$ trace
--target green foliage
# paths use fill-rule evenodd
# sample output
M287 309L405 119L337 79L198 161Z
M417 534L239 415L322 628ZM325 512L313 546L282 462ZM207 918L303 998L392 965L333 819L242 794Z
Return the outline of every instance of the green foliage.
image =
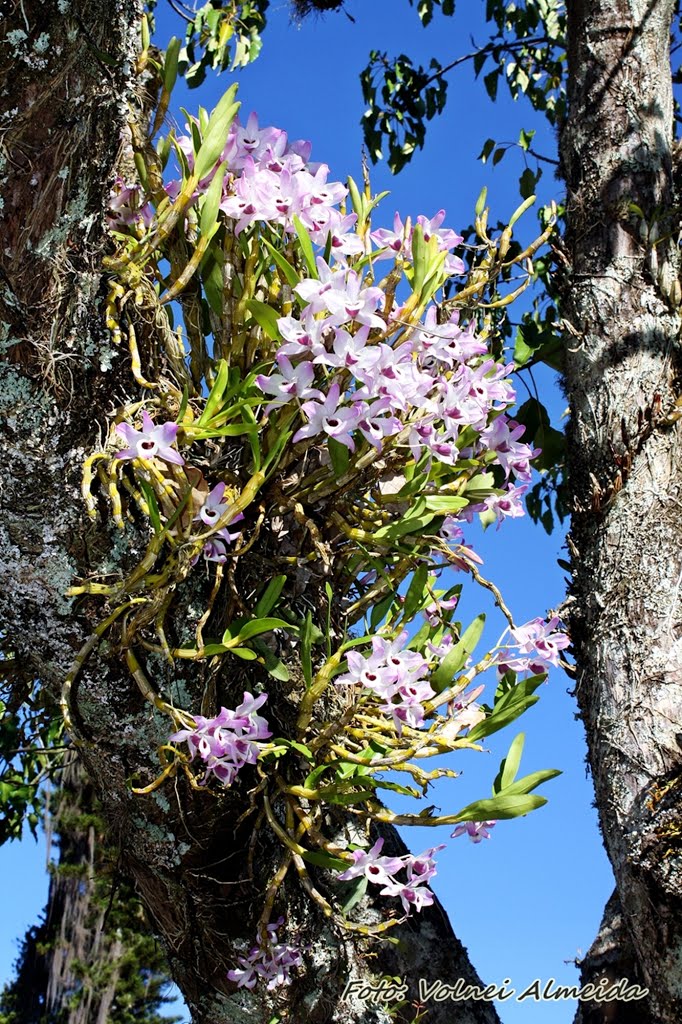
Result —
M43 808L41 785L50 774L54 765L60 758L63 725L53 706L35 685L22 680L12 654L5 654L0 663L2 670L0 674L0 845L12 839L20 839L26 826L35 837Z
M446 74L465 61L472 61L476 78L487 68L482 80L489 97L496 101L500 81L504 81L513 99L526 96L534 109L543 112L552 125L559 124L565 115L565 14L563 0L529 0L524 4L507 3L502 0L487 0L486 19L494 29L491 37L485 45L444 65L434 57L427 68L415 65L406 53L391 59L385 52L371 50L368 65L361 76L364 101L368 107L362 121L366 144L373 162L382 158L385 144L390 169L396 173L410 160L416 148L423 147L427 122L444 110L447 96ZM418 0L418 12L424 26L432 20L435 3L431 0ZM528 168L522 177L522 195L533 195L532 173ZM499 162L508 147L506 143L495 150L493 162ZM442 2L443 15L454 15L454 3ZM522 133L521 147L527 150L533 133ZM490 145L489 156L495 146L494 140L488 140L484 149ZM536 185L540 173L535 172L534 179Z
M415 67L408 55L402 54L390 61L386 52L371 50L369 65L361 74L362 94L367 107L362 122L365 142L371 159L375 163L383 157L383 144L388 145L388 165L395 174L408 163L416 148L423 148L426 132L426 122L444 110L447 96L447 82L442 75L442 65L433 57L427 70L422 66Z
M416 6L418 15L423 26L426 27L431 21L433 17L435 7L440 7L444 15L452 15L455 10L455 0L409 0L411 6Z
M468 738L473 741L477 741L494 733L510 724L523 714L540 699L535 692L545 680L545 676L531 676L516 683L514 672L508 672L501 682L497 689L492 709L487 709L488 713L486 718L470 730Z
M209 0L196 13L187 27L184 46L179 57L179 69L191 89L203 84L208 69L218 72L245 66L257 58L262 46L261 34L266 24L266 13L270 0Z
M525 94L535 110L542 111L553 126L560 123L566 113L565 80L565 48L566 18L564 0L527 0L525 4L506 3L501 0L486 0L486 19L494 25L496 30L489 43L474 55L473 60L475 73L477 77L487 65L492 68L484 77L484 85L491 99L496 100L498 84L501 80L505 81L514 100Z

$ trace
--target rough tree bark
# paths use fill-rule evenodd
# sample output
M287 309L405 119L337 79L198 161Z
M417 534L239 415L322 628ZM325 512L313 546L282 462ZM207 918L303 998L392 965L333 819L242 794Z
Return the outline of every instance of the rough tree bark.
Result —
M603 835L616 878L618 898L610 901L598 939L583 966L584 981L607 973L620 977L637 973L651 991L648 1007L623 1005L584 1010L583 1022L638 1020L669 1024L682 1018L682 870L680 838L680 724L682 720L682 533L680 425L671 414L680 393L680 291L675 241L652 246L657 231L646 232L657 221L659 236L677 233L673 168L673 114L669 36L675 0L569 0L568 7L569 115L560 142L568 193L566 246L571 263L562 308L578 335L566 348L566 386L572 413L568 439L571 489L576 499L570 538L574 574L571 624L578 668L576 693L585 727Z
M113 347L103 325L105 285L99 265L106 244L103 217L131 94L138 8L131 0L24 0L12 6L1 35L10 55L0 93L6 100L2 309L3 330L0 399L4 460L0 506L0 621L28 681L37 678L55 697L74 657L98 619L90 601L78 606L63 596L73 577L129 569L140 553L139 539L127 541L85 521L78 487L84 451L91 449L106 412L131 396L131 381L125 357ZM99 795L123 863L135 881L167 949L172 970L197 1024L269 1020L274 1006L282 1018L299 1021L381 1024L391 1019L383 1008L339 998L347 979L370 980L386 975L454 982L461 977L476 984L477 976L438 904L396 930L399 945L372 946L338 933L294 887L286 891L289 928L304 947L306 975L277 999L254 1004L254 996L235 992L225 975L246 943L251 945L264 888L282 853L272 838L254 830L253 819L236 824L248 804L243 793L228 793L222 801L191 789L184 779L145 799L131 794L131 779L150 781L157 773L156 745L167 738L168 726L152 713L126 672L114 644L93 654L78 683L77 706L82 759ZM432 1023L493 1024L498 1018L491 1004L438 1004L431 1008ZM188 674L184 679L165 680L198 702L204 683ZM240 698L248 678L218 679L219 692ZM362 911L367 921L376 920L379 912L368 899ZM186 606L207 596L196 589L184 595ZM403 849L396 834L388 837L395 853ZM411 1020L415 1011L410 1006L399 1019Z

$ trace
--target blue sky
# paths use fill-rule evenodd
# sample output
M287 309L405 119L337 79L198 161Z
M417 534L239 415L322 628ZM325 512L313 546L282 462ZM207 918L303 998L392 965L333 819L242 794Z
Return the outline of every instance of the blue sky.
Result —
M556 671L540 692L541 701L514 726L490 738L491 754L464 754L452 764L463 776L440 786L432 800L449 813L488 793L499 762L518 730L527 734L522 773L549 767L562 769L564 775L544 787L550 803L526 818L498 824L491 840L477 846L428 829L404 831L413 852L446 840L434 886L483 980L498 984L508 977L518 992L536 978L572 984L578 980L573 961L587 950L595 934L613 881L596 824L591 783L586 772L584 738L567 676ZM291 137L313 141L313 159L329 163L333 179L360 178L362 100L358 77L372 46L425 62L434 54L444 63L471 48L471 37L484 42L483 0L461 0L454 20L437 15L425 31L407 0L355 0L347 5L355 24L342 15L312 20L299 29L289 23L286 3L274 1L260 59L239 75L243 116L255 109L262 123L285 128ZM509 217L519 203L517 181L524 164L510 153L494 171L475 160L487 137L514 143L521 128L538 128L534 146L551 157L557 145L552 133L527 105L513 103L501 87L497 104L490 104L481 82L474 82L469 64L451 74L447 113L430 124L425 148L396 179L381 164L371 172L374 190L391 189L374 226L391 226L394 209L413 216L447 210L446 225L458 229L470 223L476 198L485 183L493 222ZM555 559L564 556L560 530L549 537L527 519L508 522L501 530L469 535L485 561L486 574L499 585L518 623L542 614L563 601L565 583ZM46 898L45 851L30 840L0 849L0 869L6 882L0 938L0 983L10 976L18 937L34 921ZM497 1006L505 1024L567 1024L574 1019L575 1002L508 1002ZM467 584L462 614L470 619L481 610L491 611L490 639L497 639L505 625L482 595ZM179 91L176 106L213 106L230 81L225 77L191 93ZM548 373L535 378L557 422L565 406L558 386ZM561 186L549 168L541 182L540 202L561 197ZM168 20L160 3L163 40ZM528 233L534 229L533 214L528 214Z

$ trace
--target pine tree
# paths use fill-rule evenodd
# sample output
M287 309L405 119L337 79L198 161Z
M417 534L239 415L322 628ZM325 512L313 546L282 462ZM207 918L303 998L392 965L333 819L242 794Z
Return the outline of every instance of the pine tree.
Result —
M51 794L46 811L48 849L54 839L58 852L58 861L52 864L48 900L41 922L31 927L24 937L15 967L15 977L0 994L0 1024L168 1024L181 1018L163 1016L170 979L163 950L151 932L146 914L130 882L122 876L116 851L107 845L94 794L75 755L69 754L57 788Z

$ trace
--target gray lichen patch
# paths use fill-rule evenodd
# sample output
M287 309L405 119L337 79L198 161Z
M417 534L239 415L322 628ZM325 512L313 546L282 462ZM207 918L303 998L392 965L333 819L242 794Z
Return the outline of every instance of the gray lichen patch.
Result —
M0 365L0 415L9 429L15 433L20 432L25 435L34 434L37 440L49 406L46 396L33 382L12 365L5 363Z

